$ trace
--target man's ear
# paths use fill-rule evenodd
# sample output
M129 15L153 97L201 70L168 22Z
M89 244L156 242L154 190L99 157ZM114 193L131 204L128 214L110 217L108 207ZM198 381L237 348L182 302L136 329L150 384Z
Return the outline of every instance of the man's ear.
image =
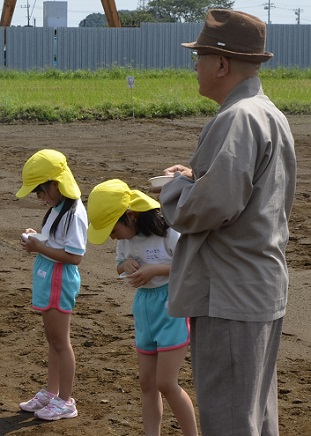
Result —
M221 55L220 57L219 55L219 60L218 77L223 77L228 74L229 70L229 59L226 57Z

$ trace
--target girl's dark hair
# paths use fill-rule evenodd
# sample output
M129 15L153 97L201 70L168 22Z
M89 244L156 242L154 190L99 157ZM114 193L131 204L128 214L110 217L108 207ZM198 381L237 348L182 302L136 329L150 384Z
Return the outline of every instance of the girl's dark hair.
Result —
M164 219L163 215L161 214L160 209L154 209L144 212L139 212L137 217L136 226L137 232L139 232L146 236L149 236L153 234L162 237L166 237L167 233L168 226ZM118 221L123 223L126 227L129 223L128 217L126 211Z
M75 212L77 203L77 200L72 199L68 198L65 198L62 208L59 213L52 225L50 229L50 234L51 236L55 236L58 225L60 221L67 211L68 213L65 223L65 233L67 233ZM47 219L51 212L53 208L51 207L47 212L43 219L42 226L46 223Z
M62 207L58 215L52 225L50 229L50 236L55 236L58 225L63 216L68 212L65 223L65 233L67 233L75 212L77 204L77 200L72 199L65 197L64 198L66 199L64 199ZM53 208L51 207L47 212L44 217L42 223L42 227L43 227L47 220ZM45 185L51 182L48 182L43 185Z

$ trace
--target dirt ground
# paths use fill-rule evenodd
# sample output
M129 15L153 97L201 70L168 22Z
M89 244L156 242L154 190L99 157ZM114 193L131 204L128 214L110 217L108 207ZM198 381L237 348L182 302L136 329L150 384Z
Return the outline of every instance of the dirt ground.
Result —
M198 135L206 119L201 117L172 120L136 120L47 125L28 124L0 125L1 186L0 259L1 263L0 312L0 435L45 435L136 436L143 435L136 358L133 346L134 333L131 306L134 290L117 279L115 268L114 241L102 246L90 246L80 267L82 286L72 320L72 337L77 363L74 393L80 415L75 419L50 422L35 420L33 415L18 411L18 403L29 398L45 385L47 366L46 345L42 328L41 315L31 310L31 275L33 256L23 253L19 245L19 234L27 227L39 228L45 209L34 197L16 201L15 194L20 186L22 166L26 159L40 148L56 148L64 153L86 199L93 186L108 178L121 178L134 188L148 191L148 178L162 173L162 169L173 163L187 163L196 145ZM311 189L311 117L289 116L289 120L295 137L298 162L298 177L297 196L290 225L291 233L288 254L290 277L290 295L279 360L279 394L280 436L311 435L311 306L310 301L311 279L310 275L311 215L310 201ZM180 373L180 382L195 401L191 375L191 363L189 354ZM164 403L163 435L181 435L177 423Z

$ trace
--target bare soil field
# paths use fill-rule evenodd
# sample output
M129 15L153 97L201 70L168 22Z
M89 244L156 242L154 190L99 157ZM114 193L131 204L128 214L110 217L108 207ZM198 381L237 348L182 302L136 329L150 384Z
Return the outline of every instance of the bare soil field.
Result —
M101 181L111 178L121 178L132 187L148 192L150 177L162 174L162 169L173 163L187 164L196 146L198 135L207 118L196 117L171 120L135 120L42 125L34 124L0 125L1 184L0 189L1 211L0 234L0 302L0 436L11 435L137 436L143 435L136 355L133 345L134 333L131 306L134 291L128 284L118 281L115 266L115 241L110 241L103 246L89 245L86 256L80 266L82 285L72 319L72 337L77 363L74 393L80 415L75 419L47 422L35 419L32 414L19 411L18 404L34 395L45 384L47 368L47 349L42 326L41 315L31 309L31 274L34 255L28 255L20 249L19 238L25 227L39 228L46 208L32 196L17 201L15 195L21 183L21 170L26 159L40 148L54 148L64 153L83 193L85 203L91 189ZM288 261L290 276L289 300L278 364L280 431L281 436L311 435L311 269L311 124L310 116L288 116L295 139L298 165L297 196L290 224L291 235L288 247ZM176 421L164 403L163 436L182 434ZM191 374L191 362L189 353L180 374L180 382L195 400Z

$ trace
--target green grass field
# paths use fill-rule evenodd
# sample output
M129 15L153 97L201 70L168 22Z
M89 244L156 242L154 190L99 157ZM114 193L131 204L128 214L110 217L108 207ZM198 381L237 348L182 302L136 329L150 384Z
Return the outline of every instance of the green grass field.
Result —
M34 120L45 122L72 122L78 120L114 119L132 117L134 112L136 118L175 117L204 114L213 115L219 107L213 102L198 95L198 85L195 72L186 70L128 70L121 68L114 68L109 70L65 72L54 70L43 72L21 72L4 70L0 71L0 87L1 91L0 108L0 122L8 122ZM270 70L266 69L259 72L265 92L281 111L288 113L311 114L311 70L285 69ZM129 89L126 81L127 76L134 76L135 84L134 89Z

